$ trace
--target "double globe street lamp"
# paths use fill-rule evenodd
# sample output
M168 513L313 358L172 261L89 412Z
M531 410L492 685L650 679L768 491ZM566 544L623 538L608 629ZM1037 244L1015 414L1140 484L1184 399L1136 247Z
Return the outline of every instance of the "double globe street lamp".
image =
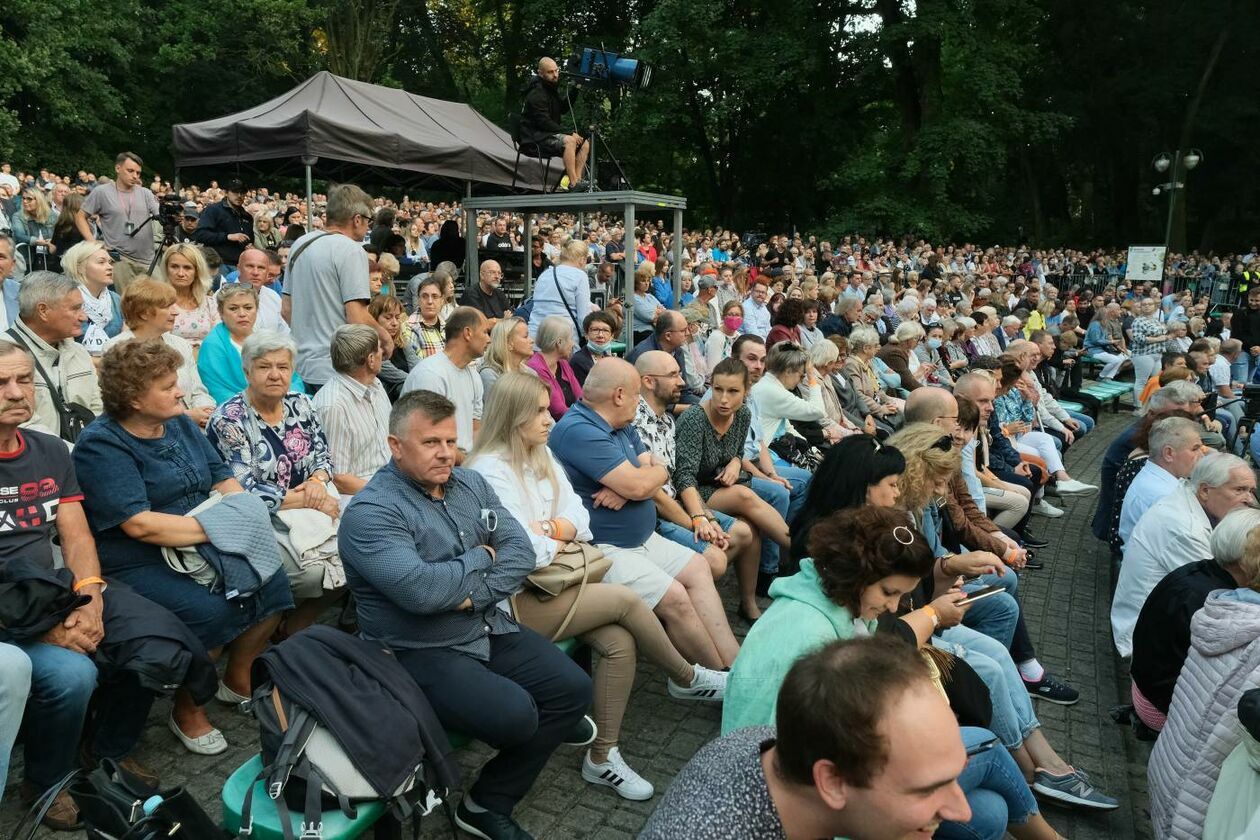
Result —
M1186 186L1184 179L1190 171L1196 168L1203 160L1203 153L1197 149L1184 150L1178 149L1172 153L1162 152L1153 159L1152 166L1161 175L1168 173L1169 181L1155 186L1152 191L1153 195L1158 196L1165 192L1169 195L1168 209L1164 242L1164 260L1161 270L1161 289L1164 284L1171 244L1171 235L1178 190L1184 190Z

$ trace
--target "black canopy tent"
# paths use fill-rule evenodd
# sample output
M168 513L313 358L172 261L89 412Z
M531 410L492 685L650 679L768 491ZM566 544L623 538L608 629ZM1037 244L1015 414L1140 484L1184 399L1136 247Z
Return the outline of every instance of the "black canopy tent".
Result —
M250 109L207 121L175 125L172 129L176 168L233 165L247 167L262 176L305 176L309 202L312 176L335 181L359 181L390 184L405 189L437 188L471 196L474 185L482 193L509 193L513 181L516 148L508 133L465 104L418 96L405 91L339 77L324 70L286 93ZM544 162L522 156L516 182L518 188L542 190Z

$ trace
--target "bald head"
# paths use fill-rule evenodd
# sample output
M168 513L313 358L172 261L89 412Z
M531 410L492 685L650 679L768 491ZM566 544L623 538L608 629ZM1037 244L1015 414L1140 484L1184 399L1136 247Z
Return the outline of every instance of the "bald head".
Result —
M905 403L905 424L921 422L934 423L943 418L957 418L957 402L954 396L943 388L921 387L911 392Z
M677 363L673 356L665 352L657 350L649 350L640 355L633 365L640 376L657 376L668 375L677 370Z
M551 57L544 57L538 62L537 73L539 78L548 83L553 85L558 81L559 73L559 69L557 64Z
M639 388L639 374L635 367L622 359L614 357L606 357L598 360L592 368L583 387L583 400L598 410L613 400L619 390L625 390L637 396Z

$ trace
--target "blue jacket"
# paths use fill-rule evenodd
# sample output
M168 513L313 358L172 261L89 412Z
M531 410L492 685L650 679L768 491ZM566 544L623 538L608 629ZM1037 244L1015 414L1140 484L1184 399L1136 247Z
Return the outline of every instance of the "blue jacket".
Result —
M674 309L674 293L672 284L668 277L654 277L652 281L651 288L652 295L657 298L666 309Z
M19 300L20 282L12 278L3 279L3 288L2 292L5 311L5 322L2 329L7 329L12 326L19 314Z

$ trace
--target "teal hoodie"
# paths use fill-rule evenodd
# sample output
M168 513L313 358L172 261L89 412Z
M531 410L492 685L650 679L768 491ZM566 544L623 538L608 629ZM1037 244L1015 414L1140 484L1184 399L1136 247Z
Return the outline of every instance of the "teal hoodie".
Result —
M722 734L750 726L774 726L777 695L787 672L799 657L829 642L854 637L854 620L850 611L830 601L824 593L812 559L803 559L798 574L776 580L768 590L775 601L748 633L730 673L723 707ZM866 622L871 634L875 629L875 622Z

